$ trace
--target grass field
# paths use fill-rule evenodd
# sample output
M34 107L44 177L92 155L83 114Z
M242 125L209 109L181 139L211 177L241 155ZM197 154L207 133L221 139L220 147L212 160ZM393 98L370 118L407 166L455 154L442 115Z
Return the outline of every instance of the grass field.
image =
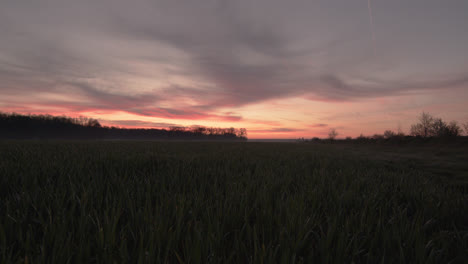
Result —
M467 172L468 148L461 146L448 149L364 146L354 146L331 144L192 142L0 142L0 263L115 263L127 262L150 263L443 263L462 263L468 261L468 179Z

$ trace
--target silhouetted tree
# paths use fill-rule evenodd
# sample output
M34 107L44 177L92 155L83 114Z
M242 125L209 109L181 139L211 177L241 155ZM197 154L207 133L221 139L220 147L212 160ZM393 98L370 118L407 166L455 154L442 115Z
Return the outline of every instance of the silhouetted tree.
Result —
M247 130L244 128L240 128L237 134L238 137L243 138L247 138Z
M338 135L338 133L336 129L335 128L331 128L328 135L330 140L334 140Z
M396 136L396 133L390 130L387 130L385 131L383 136L388 139L393 137Z
M442 136L447 136L454 137L459 136L461 135L463 130L462 129L458 124L456 121L451 121L447 126L444 132L446 133Z
M430 114L423 112L419 118L419 123L415 124L411 126L411 134L414 136L428 137L432 135L433 133L432 128L433 130L434 119Z
M427 113L423 112L419 119L420 123L411 126L411 133L413 136L430 137L455 137L461 135L462 130L456 121L452 121L448 124L440 118L436 118Z
M207 131L208 135L212 136L216 134L216 129L212 127L208 127L210 128L207 128Z
M98 120L94 119L89 119L87 125L87 126L92 127L101 127L101 125Z

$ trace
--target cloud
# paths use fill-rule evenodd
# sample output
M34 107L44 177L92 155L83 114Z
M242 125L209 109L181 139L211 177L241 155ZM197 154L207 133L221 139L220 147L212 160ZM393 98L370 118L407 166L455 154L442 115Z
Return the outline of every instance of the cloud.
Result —
M327 127L328 125L329 124L318 123L316 124L312 124L307 126L313 128Z
M264 133L268 134L275 133L283 133L296 132L300 132L304 131L303 129L299 129L282 127L282 128L263 129L252 129L248 131L251 133Z
M430 77L425 77L414 78L410 80L405 79L388 81L380 80L376 79L372 80L361 78L350 82L338 77L334 75L324 75L319 78L315 88L307 92L305 96L311 100L330 101L350 101L365 98L373 98L389 96L412 94L422 93L433 90L444 90L452 88L456 88L462 86L468 86L468 73L454 76Z
M176 119L199 120L214 120L221 121L236 122L242 120L242 116L227 114L229 115L223 115L215 114L204 112L198 112L192 109L178 109L149 107L142 109L133 109L132 112L140 115L147 116L164 118L169 119Z
M116 110L142 115L175 119L239 121L244 119L240 115L219 113L225 108L236 108L265 101L293 97L299 97L322 101L347 101L439 90L468 85L468 70L464 68L443 72L416 68L410 72L388 75L389 71L399 72L391 58L382 57L380 62L374 62L369 48L366 16L361 22L360 6L349 3L329 3L320 5L311 1L265 1L255 5L249 1L159 1L155 3L144 1L77 1L71 4L50 0L46 4L9 1L0 3L0 91L11 99L8 104L33 103L37 108L54 105L80 111L87 109ZM68 95L67 101L52 95Z

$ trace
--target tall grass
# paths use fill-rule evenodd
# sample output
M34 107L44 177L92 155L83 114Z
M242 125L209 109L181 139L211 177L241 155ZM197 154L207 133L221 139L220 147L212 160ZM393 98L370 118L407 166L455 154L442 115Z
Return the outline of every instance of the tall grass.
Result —
M33 263L111 263L116 262L163 263L457 263L467 261L468 237L468 203L466 190L436 183L423 171L402 165L387 166L371 159L350 155L322 146L276 143L225 143L103 142L5 142L0 144L0 263L28 262Z

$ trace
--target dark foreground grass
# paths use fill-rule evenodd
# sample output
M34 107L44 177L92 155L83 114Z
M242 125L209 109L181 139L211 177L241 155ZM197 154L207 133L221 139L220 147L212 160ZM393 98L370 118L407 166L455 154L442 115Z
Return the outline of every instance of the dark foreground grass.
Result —
M439 181L423 169L396 163L391 166L380 161L321 145L286 143L240 143L84 142L2 142L0 146L0 263L90 263L136 262L143 263L437 263L462 263L467 260L468 240L468 202L466 189Z

